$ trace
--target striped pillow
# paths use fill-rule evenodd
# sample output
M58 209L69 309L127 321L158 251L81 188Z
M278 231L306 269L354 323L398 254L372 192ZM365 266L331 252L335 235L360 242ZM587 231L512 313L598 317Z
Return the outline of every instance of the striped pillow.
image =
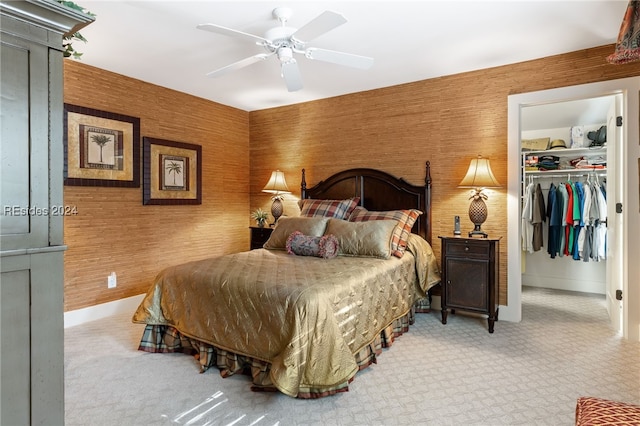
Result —
M300 216L309 217L319 216L347 220L354 208L358 205L361 198L357 197L341 200L333 200L307 199L301 200L301 211Z
M348 221L357 222L376 220L395 220L399 222L394 229L392 237L391 245L392 255L401 258L405 252L409 235L414 224L417 219L423 212L415 209L384 211L369 211L363 207L359 207L353 211Z

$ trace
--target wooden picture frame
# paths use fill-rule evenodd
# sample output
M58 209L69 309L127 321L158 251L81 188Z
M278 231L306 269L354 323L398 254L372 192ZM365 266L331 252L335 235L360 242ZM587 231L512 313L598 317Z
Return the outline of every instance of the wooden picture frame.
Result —
M143 137L143 205L196 205L201 204L202 192L202 149L200 145L191 144L148 137Z
M134 187L140 187L140 118L133 117L64 103L64 126L63 130L64 148L64 184L79 186Z

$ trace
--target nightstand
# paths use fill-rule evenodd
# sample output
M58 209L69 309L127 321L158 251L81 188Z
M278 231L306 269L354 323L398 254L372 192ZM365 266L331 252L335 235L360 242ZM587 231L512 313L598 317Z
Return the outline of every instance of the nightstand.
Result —
M264 243L268 240L274 228L268 227L250 227L251 233L250 250L262 248Z
M442 309L442 323L446 325L448 309L453 313L458 309L488 315L488 333L494 333L494 322L498 320L499 272L499 244L500 238L474 238L446 237L440 236L442 246L441 255L442 291L441 299Z

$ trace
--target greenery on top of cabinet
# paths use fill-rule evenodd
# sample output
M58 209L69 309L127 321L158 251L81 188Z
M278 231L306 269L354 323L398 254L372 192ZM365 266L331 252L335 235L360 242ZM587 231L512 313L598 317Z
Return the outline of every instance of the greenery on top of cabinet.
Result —
M81 41L86 43L87 41L83 35L79 32L76 32L72 34L67 34L63 36L63 46L64 50L63 53L64 57L72 57L75 59L81 59L82 54L74 49L73 45L72 45L74 41ZM56 0L61 4L67 7L75 10L90 16L95 17L95 14L94 14L82 7L71 1L61 0Z

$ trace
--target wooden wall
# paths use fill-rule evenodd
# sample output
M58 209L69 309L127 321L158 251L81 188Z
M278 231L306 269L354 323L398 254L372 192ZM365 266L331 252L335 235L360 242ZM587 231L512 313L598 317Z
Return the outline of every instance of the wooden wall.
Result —
M163 267L191 260L248 249L249 243L249 113L92 67L73 60L65 60L64 79L64 102L72 104L141 118L141 136L146 136L201 145L203 165L202 188L202 204L195 206L142 206L142 188L120 188L64 186L64 204L77 207L77 215L64 217L64 238L68 248L65 254L65 312L144 293L151 284L154 277ZM113 270L117 275L117 288L107 289L107 277Z
M270 196L261 192L272 170L283 169L292 194L286 197L285 214L296 215L301 168L306 168L309 186L339 170L352 167L380 168L418 185L424 181L424 161L432 161L434 237L452 232L454 214L461 216L464 231L469 230L467 191L456 188L472 158L479 154L490 158L495 177L506 186L507 130L507 95L640 75L640 63L612 66L603 59L613 51L612 45L511 65L439 78L274 109L246 112L71 61L65 61L64 100L68 103L141 118L141 135L203 145L203 203L199 206L142 206L142 188L128 189L64 186L64 204L77 207L78 215L65 217L65 243L70 247L65 254L65 312L144 293L157 272L164 267L190 260L245 250L249 244L249 212L258 207L270 209ZM488 201L489 217L483 228L492 235L507 236L506 190L493 190ZM507 242L501 245L501 273L502 303L506 303ZM119 280L116 289L107 289L107 276L115 270ZM438 256L440 245L433 244Z
M439 258L440 249L438 235L451 235L453 228L453 216L460 215L463 233L474 228L468 218L468 191L457 188L472 158L479 154L490 159L494 175L506 187L490 191L488 202L489 218L482 228L492 236L502 236L500 272L501 303L506 304L507 226L507 96L515 94L640 75L640 64L610 65L604 59L613 52L614 46L610 45L516 64L427 80L301 104L259 111L250 112L251 206L269 208L269 197L260 192L273 169L278 168L284 171L292 193L285 202L285 214L298 215L295 202L299 196L300 169L307 168L307 185L312 185L340 170L355 167L380 168L415 184L424 183L424 161L431 160L433 183L433 230L434 248Z

